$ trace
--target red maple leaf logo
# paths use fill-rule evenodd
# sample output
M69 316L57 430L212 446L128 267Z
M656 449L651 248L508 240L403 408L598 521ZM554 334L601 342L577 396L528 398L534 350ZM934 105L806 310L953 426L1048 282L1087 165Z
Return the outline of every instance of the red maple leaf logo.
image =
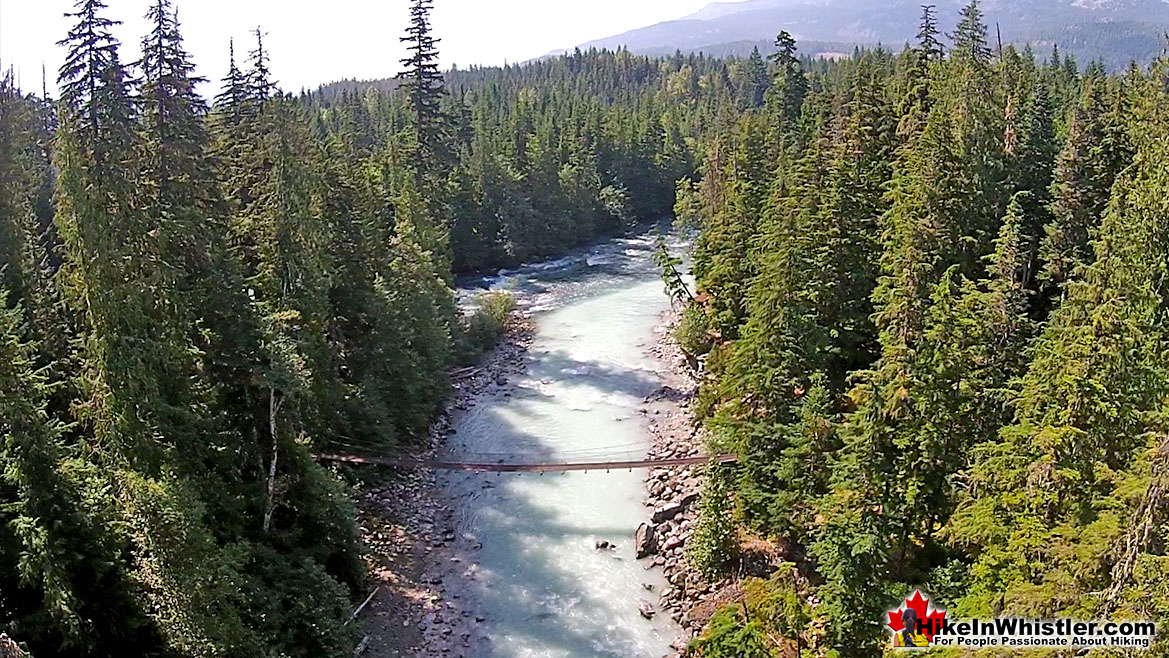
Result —
M888 612L889 620L887 624L895 633L905 628L902 618L905 608L911 608L916 612L918 620L922 622L920 627L922 632L928 640L932 641L935 634L940 629L946 614L945 610L934 609L930 611L929 600L921 595L920 591L915 590L913 596L906 599L906 605L897 610Z

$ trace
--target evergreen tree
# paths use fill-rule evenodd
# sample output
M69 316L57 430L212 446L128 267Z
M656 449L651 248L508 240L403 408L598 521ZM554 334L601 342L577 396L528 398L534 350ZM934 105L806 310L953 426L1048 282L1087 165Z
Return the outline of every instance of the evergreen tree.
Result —
M400 62L406 68L399 76L411 109L413 137L425 162L445 158L444 148L449 121L442 108L442 99L445 94L444 81L438 67L437 39L431 33L430 13L434 0L412 0L410 11L410 24L400 41L407 44L409 55Z
M4 181L0 188L0 285L9 291L9 304L21 303L36 310L39 304L33 298L43 294L43 259L47 241L52 239L42 216L45 212L45 180L48 169L48 154L43 145L49 136L44 126L47 110L31 98L25 97L16 87L11 72L0 76L0 181Z
M1070 279L1078 266L1092 262L1090 242L1095 236L1097 227L1105 209L1115 179L1131 158L1122 122L1124 110L1116 92L1109 89L1102 68L1092 66L1084 77L1081 97L1069 116L1066 139L1055 165L1051 191L1051 222L1047 224L1039 256L1044 260L1042 276L1046 282L1060 286Z
M229 41L229 67L228 72L222 82L222 90L215 96L214 106L223 110L223 118L229 126L239 126L242 122L246 111L245 106L249 96L246 86L246 81L243 73L238 67L235 54L234 39Z
M1165 64L1112 77L1096 65L1081 76L1064 52L1040 66L1030 51L1004 47L993 62L978 3L964 8L949 56L942 49L934 6L924 6L916 46L897 55L878 48L833 61L799 60L792 36L780 33L770 67L758 51L743 59L582 51L517 66L439 71L427 0L413 2L404 74L394 81L340 82L293 98L276 88L262 31L245 66L234 59L211 110L201 99L170 0L151 0L137 79L127 79L101 0L78 0L67 45L59 118L45 102L0 81L0 326L0 623L40 656L342 656L353 651L348 598L361 583L353 517L342 488L311 459L310 450L361 448L391 454L424 437L448 386L445 370L489 342L483 319L459 317L452 274L508 267L657 220L674 208L678 224L694 231L694 298L681 284L678 258L659 254L671 295L686 306L678 336L704 374L697 410L716 452L735 451L740 466L714 475L690 558L716 570L735 566L736 525L809 558L797 597L814 596L816 646L845 655L869 655L882 639L874 623L903 588L926 587L964 616L1000 613L1161 618L1168 607L1164 521L1164 326ZM719 623L734 632L738 617L722 614Z
M24 320L21 306L9 308L6 291L0 291L0 329L0 458L6 467L0 473L0 585L5 593L0 599L0 621L12 634L45 655L102 656L118 643L133 642L148 646L156 641L150 628L141 620L120 555L120 546L106 527L108 508L94 508L91 487L100 486L101 473L66 445L67 427L50 413L49 402L58 383L48 380L47 371L34 363L39 345L22 339Z
M766 64L757 46L752 52L746 63L745 78L748 106L756 108L762 107L771 84Z
M954 45L953 52L955 56L967 58L975 62L987 62L992 54L988 44L987 29L978 0L971 0L961 11L961 18L951 39Z
M252 32L256 42L255 49L249 53L249 60L250 68L243 80L248 96L254 107L261 106L263 102L272 96L276 89L276 82L272 80L270 65L269 53L265 50L263 42L264 34L260 27L256 27ZM228 72L228 89L231 89L231 78L233 77L234 57Z
M917 35L918 45L918 52L928 61L938 60L944 53L944 48L939 39L940 32L936 16L936 6L932 4L925 4L921 6L922 12Z
M775 67L774 78L770 92L775 113L783 123L784 130L792 131L800 116L803 100L808 91L808 83L799 60L795 41L787 31L781 31L775 41L776 53L770 57Z
M1100 601L1087 594L1107 588L1109 555L1125 541L1123 509L1130 478L1147 482L1150 466L1144 456L1160 449L1166 374L1159 355L1163 353L1165 235L1162 204L1167 182L1161 162L1165 155L1165 121L1158 108L1165 102L1164 86L1151 81L1140 90L1137 109L1146 139L1136 145L1134 164L1116 183L1095 246L1095 262L1066 285L1065 298L1032 348L1033 356L1021 384L1015 421L1002 432L998 441L980 450L972 474L971 495L964 502L955 530L956 539L981 547L972 570L973 581L961 608L968 613L993 610L1057 615L1072 609L1090 609ZM1134 579L1136 591L1149 587Z

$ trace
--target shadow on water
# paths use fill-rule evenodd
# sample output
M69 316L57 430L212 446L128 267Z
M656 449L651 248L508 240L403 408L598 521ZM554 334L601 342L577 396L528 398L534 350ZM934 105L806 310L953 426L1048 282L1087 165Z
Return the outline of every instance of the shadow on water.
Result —
M574 358L562 350L553 350L538 354L538 360L529 365L530 376L538 380L575 378L574 385L586 385L592 388L609 393L620 393L633 397L644 397L662 385L661 379L652 371L620 368L594 361L586 361Z
M462 474L446 475L447 491L458 500L459 530L465 537L465 562L479 562L483 569L474 575L454 573L453 589L471 592L476 614L485 618L467 654L476 658L510 658L523 656L657 658L675 635L668 622L643 620L637 615L635 590L651 601L658 593L641 591L640 582L661 583L659 574L646 572L634 559L631 523L611 522L604 509L592 511L591 522L564 518L574 510L557 497L564 486L583 487L583 496L608 490L613 474L592 472L565 474ZM653 373L573 358L559 349L535 356L510 400L484 397L459 429L460 439L474 433L474 450L486 445L493 451L523 450L525 463L564 461L563 456L543 434L522 430L501 411L501 406L532 421L543 416L527 402L556 396L538 391L538 382L552 380L640 399L662 384ZM599 560L624 561L632 583L619 590L602 587L596 573L607 568ZM610 552L594 549L596 540L609 541L617 547ZM648 634L661 635L662 641L646 642ZM637 500L632 515L645 515ZM478 552L469 549L476 540L484 544ZM581 508L581 497L566 502ZM581 482L568 482L572 478L588 478ZM608 504L602 495L599 504Z
M643 472L598 472L559 474L446 474L442 479L457 515L457 568L445 570L446 591L463 592L481 623L475 630L470 647L454 653L472 658L658 658L679 632L669 619L643 620L637 610L638 599L656 601L659 592L642 590L641 583L665 586L664 577L634 560L633 531L648 515L640 500L644 497ZM487 288L514 290L521 307L535 312L554 311L545 318L527 356L524 374L512 377L513 387L482 394L475 405L458 419L447 457L483 455L528 463L595 461L607 452L620 459L645 448L644 419L634 412L642 399L664 385L658 373L641 357L652 336L648 334L658 308L668 305L649 255L653 244L645 237L611 241L560 259L478 279L464 293L464 301ZM596 550L597 541L611 542L615 550Z

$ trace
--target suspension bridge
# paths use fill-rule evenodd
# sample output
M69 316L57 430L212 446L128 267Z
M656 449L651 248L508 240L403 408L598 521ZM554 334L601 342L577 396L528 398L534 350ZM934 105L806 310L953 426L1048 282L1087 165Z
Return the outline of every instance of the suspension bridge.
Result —
M340 454L319 454L315 456L320 461L410 469L422 469L479 472L513 472L560 473L572 471L628 470L655 467L670 467L713 463L724 464L737 462L737 456L732 454L686 457L649 459L622 459L533 463L510 461L515 456L501 457L495 461L485 460L481 458L464 461L429 459L375 457Z

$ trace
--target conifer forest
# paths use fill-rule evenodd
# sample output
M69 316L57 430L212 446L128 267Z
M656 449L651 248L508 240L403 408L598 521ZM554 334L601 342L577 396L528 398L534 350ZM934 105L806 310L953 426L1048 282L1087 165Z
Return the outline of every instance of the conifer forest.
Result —
M387 64L393 83L342 82L291 95L274 78L262 28L235 46L221 81L198 78L172 0L152 0L139 61L123 61L112 28L119 17L101 0L75 0L56 97L0 79L0 628L34 658L130 656L180 658L346 658L361 638L349 615L369 591L346 470L313 459L358 445L401 455L420 445L451 387L448 372L475 362L504 328L456 304L455 277L513 267L672 219L695 284L688 289L680 258L658 257L681 315L675 336L701 376L695 414L712 452L736 454L738 463L709 467L699 522L685 555L703 573L740 578L752 542L778 547L783 565L743 580L743 602L727 602L686 651L714 657L877 656L888 643L884 616L917 588L947 602L953 615L1169 620L1169 58L1123 70L993 43L975 0L949 35L925 6L918 39L904 48L859 50L837 60L801 58L790 34L746 59L581 50L517 65L440 71L427 0L412 0L407 60Z

